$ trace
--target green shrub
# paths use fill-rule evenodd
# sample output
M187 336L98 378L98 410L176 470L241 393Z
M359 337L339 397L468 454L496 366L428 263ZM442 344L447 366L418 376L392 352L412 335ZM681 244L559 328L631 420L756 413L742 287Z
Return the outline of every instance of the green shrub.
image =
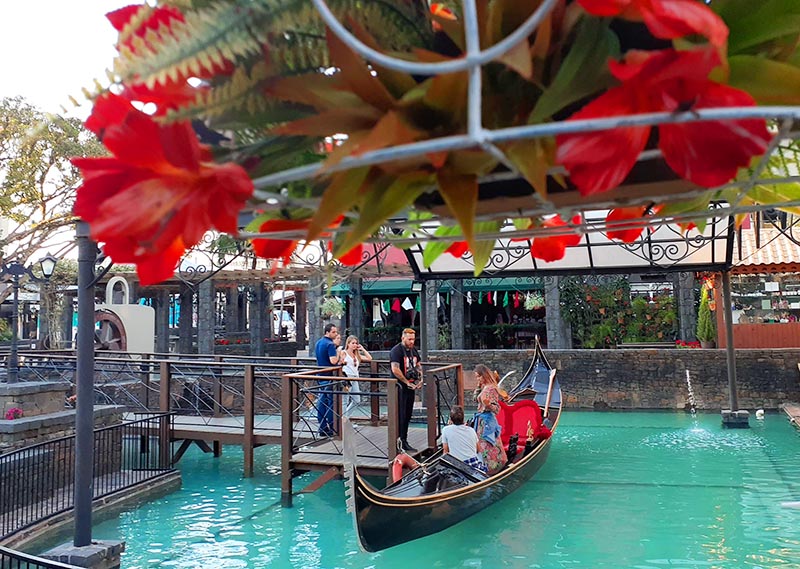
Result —
M715 320L710 308L709 299L708 288L703 286L701 294L701 299L698 314L696 336L699 341L708 342L716 340L716 325Z

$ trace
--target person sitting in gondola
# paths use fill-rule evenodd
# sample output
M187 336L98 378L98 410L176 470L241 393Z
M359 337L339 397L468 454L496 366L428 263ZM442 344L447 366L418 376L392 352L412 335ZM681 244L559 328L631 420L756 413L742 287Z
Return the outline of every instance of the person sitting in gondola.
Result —
M479 449L479 441L476 431L464 423L464 412L463 407L456 405L451 409L450 418L450 423L442 429L443 451L462 461L469 466L486 474L487 470L485 465L481 460L478 453Z
M500 408L499 402L501 398L495 375L488 367L479 363L474 370L478 377L477 404L477 413L475 417L475 430L479 439L478 444L479 455L489 475L493 475L502 469L508 460L500 437L501 427L497 419Z

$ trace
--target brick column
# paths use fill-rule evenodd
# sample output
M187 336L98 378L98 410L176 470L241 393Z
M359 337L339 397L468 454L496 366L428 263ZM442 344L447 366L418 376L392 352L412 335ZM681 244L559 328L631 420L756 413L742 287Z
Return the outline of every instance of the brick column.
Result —
M198 294L198 354L214 354L215 305L216 297L213 279L206 279L200 283Z

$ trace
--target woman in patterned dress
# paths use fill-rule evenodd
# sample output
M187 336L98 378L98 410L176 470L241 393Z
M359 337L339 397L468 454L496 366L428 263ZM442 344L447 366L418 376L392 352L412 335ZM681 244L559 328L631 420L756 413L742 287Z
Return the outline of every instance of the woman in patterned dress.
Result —
M488 470L488 474L491 475L501 470L508 460L500 437L501 427L496 419L500 409L499 402L501 396L494 373L486 366L482 364L478 364L475 369L478 379L478 386L476 390L477 412L475 419L475 429L479 438L479 453Z

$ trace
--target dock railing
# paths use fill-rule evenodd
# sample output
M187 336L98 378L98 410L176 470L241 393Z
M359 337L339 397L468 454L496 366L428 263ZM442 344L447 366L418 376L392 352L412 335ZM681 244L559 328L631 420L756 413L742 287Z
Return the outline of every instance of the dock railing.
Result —
M74 503L75 435L43 442L0 455L0 540L52 517L73 509ZM151 414L135 420L94 430L93 499L102 498L147 482L173 471L169 446L172 416L168 414Z

